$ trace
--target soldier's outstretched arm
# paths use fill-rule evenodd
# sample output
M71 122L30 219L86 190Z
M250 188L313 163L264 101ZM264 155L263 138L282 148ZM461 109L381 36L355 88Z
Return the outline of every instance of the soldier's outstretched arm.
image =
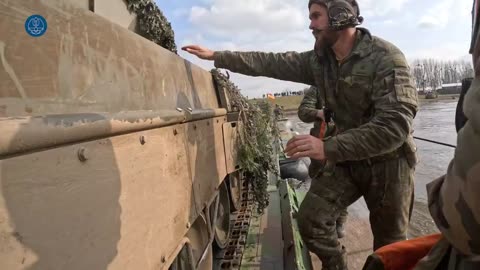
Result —
M298 115L299 119L306 123L311 123L317 120L319 120L318 117L319 111L322 107L322 104L317 104L322 102L317 98L318 94L317 91L319 90L315 87L313 86L306 90L304 96L300 105L299 106L298 111Z
M302 83L310 85L314 85L315 83L310 65L311 61L314 61L315 55L314 51L309 51L300 53L296 52L276 53L254 52L215 51L209 49L198 45L189 45L182 47L182 49L204 60L213 60L215 67L228 69L233 72L251 76L263 76L282 80Z
M379 58L379 63L376 63L377 67L376 77L373 84L374 116L369 122L357 128L346 131L325 141L325 154L327 159L338 162L350 160L361 160L384 154L391 152L401 146L412 132L413 121L418 109L418 96L412 80L407 62L403 54L399 51L394 51Z

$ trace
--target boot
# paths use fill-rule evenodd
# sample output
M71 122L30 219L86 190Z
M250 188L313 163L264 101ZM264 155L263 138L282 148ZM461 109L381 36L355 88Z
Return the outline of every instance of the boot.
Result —
M348 270L345 248L344 247L342 248L344 252L340 255L336 256L325 257L321 258L322 264L322 270Z

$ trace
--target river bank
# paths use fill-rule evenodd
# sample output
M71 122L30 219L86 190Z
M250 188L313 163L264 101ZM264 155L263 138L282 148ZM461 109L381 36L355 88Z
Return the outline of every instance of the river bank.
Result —
M304 96L286 96L284 97L276 97L274 101L273 99L271 102L282 107L284 112L296 112ZM457 101L460 95L456 94L452 94L454 95L439 95L437 99L427 99L426 100L425 95L419 95L419 99L421 104L428 103L443 101ZM259 100L263 100L265 99L261 99Z

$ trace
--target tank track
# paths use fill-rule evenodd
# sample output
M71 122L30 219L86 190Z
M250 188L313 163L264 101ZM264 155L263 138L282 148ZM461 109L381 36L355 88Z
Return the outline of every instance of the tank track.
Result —
M231 214L230 231L231 234L229 242L226 248L220 252L216 258L217 263L214 269L223 270L227 269L230 270L235 270L240 269L243 255L247 241L248 234L253 212L255 208L254 198L247 181L243 181L241 195L241 206L239 210Z

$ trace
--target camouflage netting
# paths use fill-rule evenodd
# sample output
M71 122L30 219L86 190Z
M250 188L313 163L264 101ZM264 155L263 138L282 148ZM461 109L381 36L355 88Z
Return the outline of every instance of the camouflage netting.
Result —
M223 74L217 68L211 71L218 88L225 87L228 91L229 99L235 111L239 111L241 119L244 125L240 135L241 140L239 143L239 158L240 166L244 169L245 174L251 185L257 205L257 211L261 214L268 205L269 197L267 190L269 180L268 177L268 171L278 175L276 160L276 154L271 143L276 139L278 142L279 134L275 118L273 112L273 107L268 102L254 103L242 96L239 89ZM169 22L160 10L152 0L126 0L129 11L137 14L138 22L138 26L144 37L173 52L177 53L174 37L174 33Z
M170 23L157 6L152 0L126 0L129 11L133 12L137 15L138 23L138 27L141 33L144 37L169 50L177 54L177 50L175 42L174 33Z
M276 153L273 147L274 140L278 141L279 133L276 121L273 112L273 106L267 102L260 102L256 104L242 96L239 89L223 74L217 69L213 69L211 72L219 90L224 86L227 90L232 107L236 111L240 111L240 119L244 125L240 135L239 158L240 165L244 170L248 180L250 182L257 206L258 213L263 213L269 202L269 195L267 189L269 183L268 172L271 172L278 176L278 172L276 164Z

